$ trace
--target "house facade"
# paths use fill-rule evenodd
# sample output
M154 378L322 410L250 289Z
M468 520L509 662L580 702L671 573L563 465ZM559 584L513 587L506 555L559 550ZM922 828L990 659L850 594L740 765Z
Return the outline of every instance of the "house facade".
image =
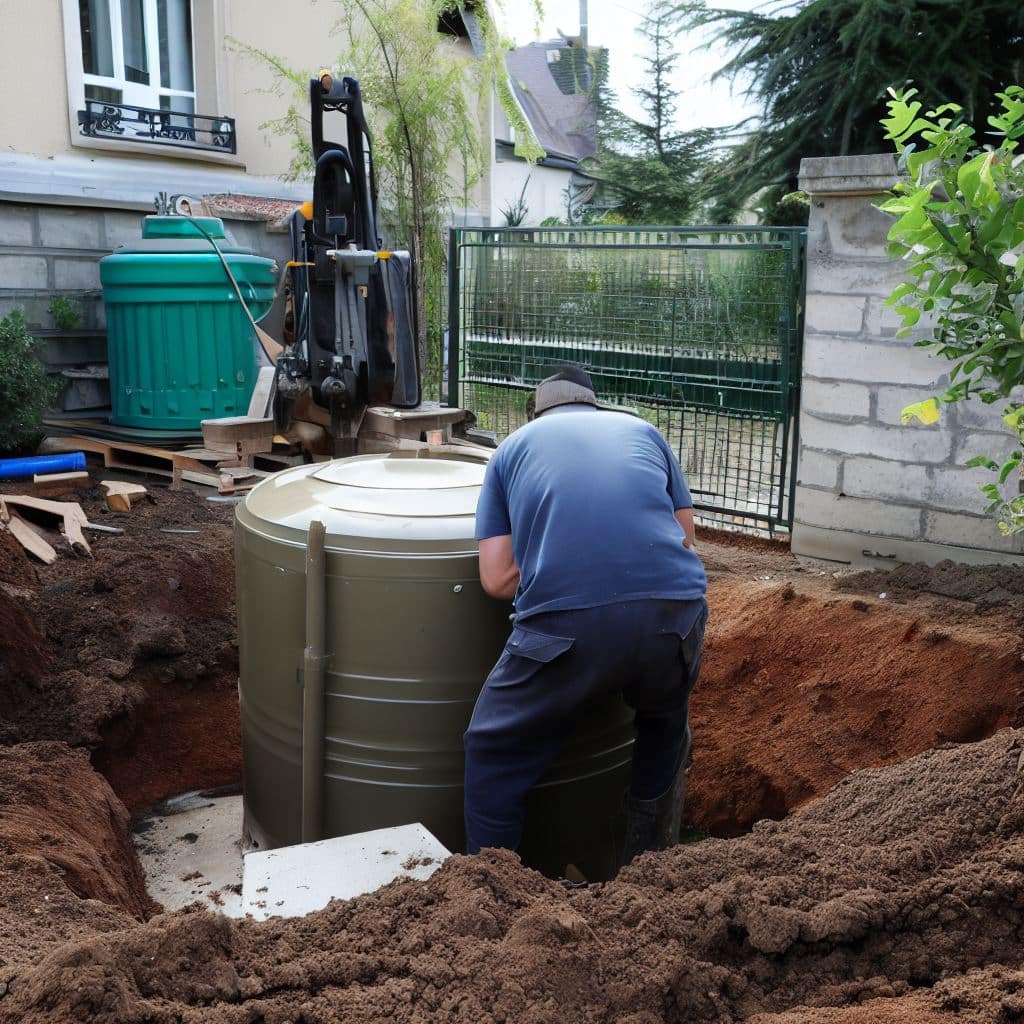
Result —
M596 111L591 78L592 71L591 52L579 37L563 37L519 47L506 54L506 66L513 92L546 156L531 165L515 154L515 132L500 106L494 103L492 160L489 176L487 223L500 226L522 218L518 226L534 227L549 219L570 222L593 196L595 180L584 168L584 161L595 154L597 147Z
M285 67L314 71L335 61L341 8L330 0L314 0L285 6L265 0L5 0L0 7L0 86L6 99L0 119L0 317L19 307L45 348L50 370L66 377L65 407L71 411L94 407L104 399L105 330L98 262L116 247L139 239L141 217L154 211L156 197L188 196L203 203L203 211L222 217L233 240L283 264L290 252L286 216L311 195L309 182L287 180L293 156L292 141L267 125L287 112L293 98L274 91L267 63L247 55L246 48L272 54ZM515 135L495 96L478 105L485 172L451 216L456 225L505 224L505 211L522 199L525 226L566 217L567 198L585 198L589 180L580 163L594 151L594 115L580 78L587 66L578 40L565 38L510 51L507 66L514 93L547 155L533 166L514 154ZM482 51L478 25L470 9L438 26L452 59L471 60ZM54 298L66 299L73 316L57 317L52 308ZM275 333L281 310L272 311L266 326Z
M243 53L246 47L270 53L288 67L314 71L332 64L339 49L339 5L322 0L284 6L264 0L6 0L0 7L0 83L4 96L0 158L0 317L20 307L35 335L45 342L51 370L67 376L71 408L85 408L97 395L93 380L105 361L105 338L98 261L119 245L139 239L141 217L154 211L155 196L188 196L205 203L204 210L223 218L233 240L284 263L290 250L284 218L310 195L310 183L286 179L293 155L291 141L266 125L286 112L293 99L272 91L268 65ZM459 223L482 224L487 218L487 179L468 195L467 209L453 213ZM456 56L472 60L474 47L467 34L449 32L443 42ZM67 300L76 315L58 324L50 306L56 296ZM481 130L490 150L492 108L481 109Z

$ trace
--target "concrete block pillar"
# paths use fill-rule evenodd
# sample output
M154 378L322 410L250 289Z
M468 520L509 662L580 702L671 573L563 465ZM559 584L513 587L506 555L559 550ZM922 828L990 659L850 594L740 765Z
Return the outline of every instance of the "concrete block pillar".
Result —
M893 221L874 205L898 178L894 156L888 155L805 159L800 166L800 187L812 197L807 246L807 284L799 455L792 546L796 553L857 565L883 565L911 561L934 563L948 558L975 563L1024 559L1024 538L1001 538L993 519L983 514L984 501L976 486L994 480L985 470L966 470L962 464L974 453L1001 454L1013 442L999 420L999 406L944 407L940 424L900 426L899 410L944 389L950 364L913 345L916 338L895 339L900 320L883 301L905 276L905 265L886 254L886 236Z

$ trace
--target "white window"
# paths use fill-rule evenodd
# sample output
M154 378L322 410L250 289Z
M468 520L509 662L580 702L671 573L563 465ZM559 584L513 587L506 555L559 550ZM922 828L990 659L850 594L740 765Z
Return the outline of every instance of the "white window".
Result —
M222 89L225 74L222 49L215 41L225 37L223 0L63 0L70 124L73 145L110 150L126 148L141 152L157 144L183 157L203 150L202 158L235 162L236 144L234 119L214 113L223 102Z
M191 0L78 0L81 37L84 99L156 110L195 114L195 86ZM167 118L167 123L189 124L189 119Z

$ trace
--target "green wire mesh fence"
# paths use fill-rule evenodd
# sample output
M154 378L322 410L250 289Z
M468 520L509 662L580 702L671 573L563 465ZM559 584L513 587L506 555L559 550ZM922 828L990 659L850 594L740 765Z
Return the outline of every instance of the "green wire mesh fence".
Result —
M475 413L480 426L503 436L527 421L527 401L534 386L568 360L590 371L601 400L628 407L661 429L687 473L696 507L708 519L771 530L791 526L802 331L804 228L728 227L678 228L460 228L451 230L449 262L447 398Z

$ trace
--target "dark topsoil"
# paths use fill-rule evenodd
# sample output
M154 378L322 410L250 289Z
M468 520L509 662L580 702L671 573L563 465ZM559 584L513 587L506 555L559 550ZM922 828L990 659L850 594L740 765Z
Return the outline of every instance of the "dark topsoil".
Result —
M512 855L451 859L430 882L399 884L297 921L235 924L200 911L153 917L129 837L126 808L241 779L230 507L154 488L157 503L105 514L98 493L86 494L90 519L123 526L124 536L92 535L95 558L75 559L63 548L57 564L36 567L0 532L0 1021L618 1021L749 1020L830 1024L1024 1020L1021 734L1024 679L1015 595L1024 592L1024 572L963 567L876 575L801 569L780 545L701 533L712 607L702 679L692 705L696 745L687 817L699 830L734 836L758 821L804 807L779 824L761 821L750 835L704 841L645 858L614 882L573 893L520 867ZM952 741L975 741L848 777L856 769L901 761ZM161 527L200 529L200 534L161 533Z
M887 597L904 602L925 597L947 598L957 619L960 612L974 613L997 609L1009 614L1020 624L1024 626L1024 575L1019 566L999 565L966 566L946 559L934 566L906 565L887 571L876 570L843 574L837 582L837 588L846 592L869 593L886 593Z

